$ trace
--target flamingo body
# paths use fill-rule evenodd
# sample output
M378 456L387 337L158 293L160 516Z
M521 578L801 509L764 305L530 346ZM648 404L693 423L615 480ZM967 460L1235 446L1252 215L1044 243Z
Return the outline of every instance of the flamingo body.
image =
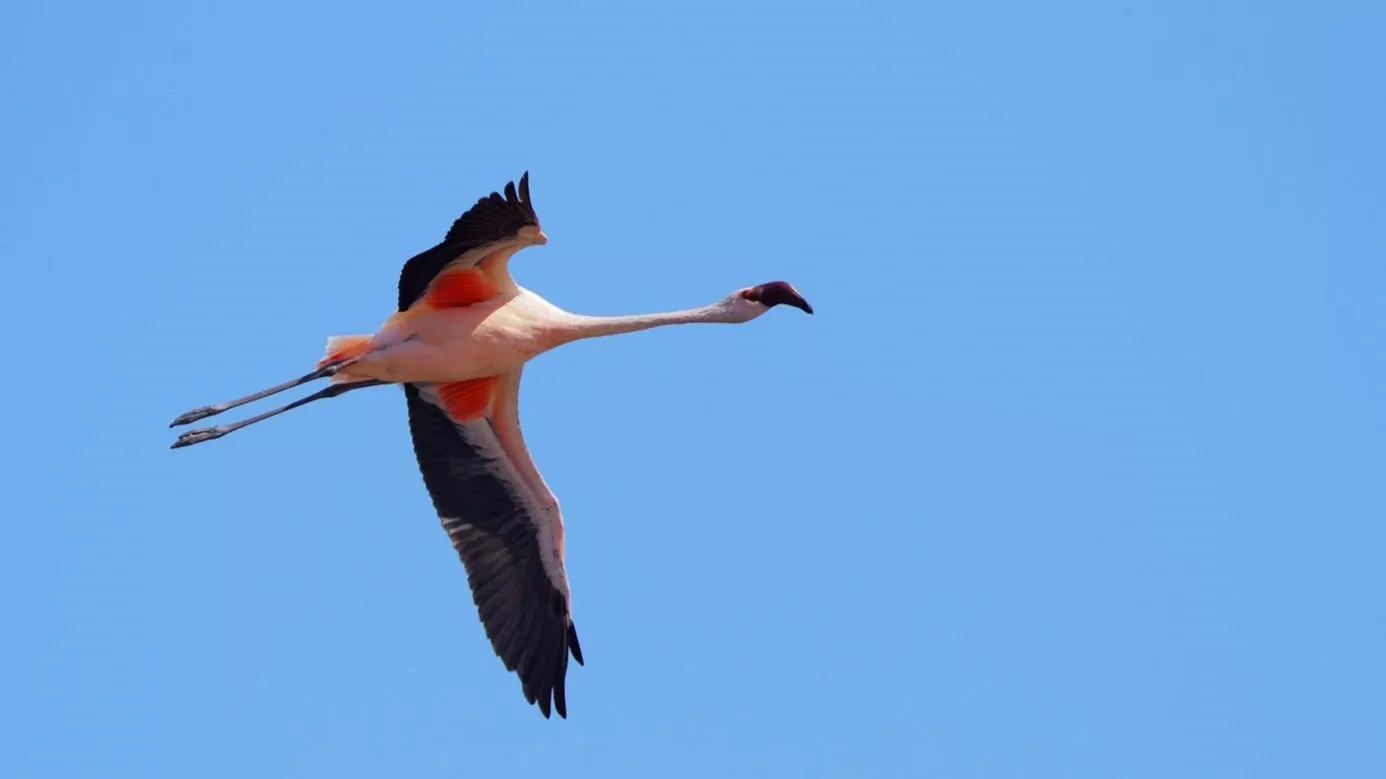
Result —
M537 355L561 343L571 316L531 291L519 289L514 293L460 307L436 308L427 306L411 309L386 321L361 358L337 374L340 381L375 379L390 382L452 382L504 374L517 369Z

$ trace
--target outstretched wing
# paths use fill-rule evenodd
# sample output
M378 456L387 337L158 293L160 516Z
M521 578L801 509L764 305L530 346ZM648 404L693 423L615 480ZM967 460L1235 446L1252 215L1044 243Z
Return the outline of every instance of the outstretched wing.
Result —
M503 195L495 192L478 200L475 205L456 220L442 241L433 247L418 254L405 263L400 276L398 310L404 311L424 294L432 280L446 268L453 265L468 267L478 264L497 243L514 237L522 227L538 225L538 219L530 200L528 175L526 171L519 180L518 192L514 182L507 183Z
M583 661L570 610L570 595L563 560L562 518L548 488L535 489L532 480L537 474L523 449L515 412L519 372L510 375L450 384L404 384L411 432L420 469L441 521L466 569L473 598L492 647L507 669L518 673L526 699L549 718L551 708L566 718L565 682L569 652L580 665Z

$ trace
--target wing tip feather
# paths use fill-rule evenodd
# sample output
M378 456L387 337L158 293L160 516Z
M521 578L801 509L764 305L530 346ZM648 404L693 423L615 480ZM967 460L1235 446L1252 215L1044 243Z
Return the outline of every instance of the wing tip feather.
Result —
M575 628L575 625L570 619L567 629L567 637L568 649L571 653L573 658L580 665L585 665L581 649Z

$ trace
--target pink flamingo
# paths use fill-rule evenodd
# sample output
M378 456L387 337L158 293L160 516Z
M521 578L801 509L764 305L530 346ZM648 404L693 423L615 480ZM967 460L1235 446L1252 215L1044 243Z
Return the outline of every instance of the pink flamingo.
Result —
M564 528L558 501L538 471L524 443L517 413L520 379L524 363L543 352L576 340L689 323L745 323L781 303L814 313L807 301L788 282L776 281L738 289L706 307L636 316L583 316L564 311L511 280L507 263L521 248L548 243L532 205L527 175L482 199L455 221L442 242L407 261L400 276L398 309L374 335L332 336L314 371L288 382L230 402L195 409L178 417L171 426L184 425L321 378L330 383L316 393L242 421L182 433L173 449L208 441L314 401L373 386L402 384L417 461L438 515L467 572L470 589L489 640L507 670L517 672L526 699L549 718L551 706L566 719L565 682L569 652L580 665L584 662L571 615L571 597L564 565Z

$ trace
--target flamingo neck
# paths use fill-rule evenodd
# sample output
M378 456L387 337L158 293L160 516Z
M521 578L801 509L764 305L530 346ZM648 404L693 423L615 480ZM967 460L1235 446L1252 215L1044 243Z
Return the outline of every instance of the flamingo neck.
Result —
M669 325L700 323L725 323L731 321L720 306L712 305L686 310L639 315L601 316L573 315L563 328L563 341L572 341L590 338L636 332Z

